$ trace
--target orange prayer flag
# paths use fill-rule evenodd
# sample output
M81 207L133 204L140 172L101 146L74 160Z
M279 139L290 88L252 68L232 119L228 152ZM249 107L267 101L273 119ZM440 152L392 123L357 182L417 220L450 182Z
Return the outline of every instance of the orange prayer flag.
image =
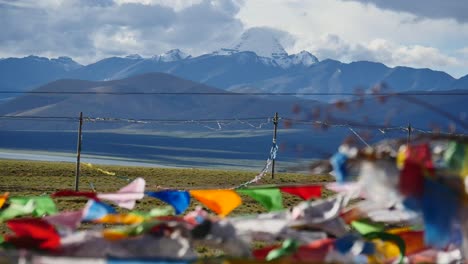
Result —
M0 196L0 208L2 208L8 198L9 194L9 192L8 192L4 193L4 194Z
M232 190L191 190L190 194L201 203L211 210L215 212L219 215L224 216L228 215L228 214L242 203L240 196L236 192Z

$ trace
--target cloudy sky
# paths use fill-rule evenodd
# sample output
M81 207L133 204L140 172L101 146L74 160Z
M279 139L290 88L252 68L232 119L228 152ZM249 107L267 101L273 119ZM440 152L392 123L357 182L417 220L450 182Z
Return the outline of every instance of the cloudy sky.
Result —
M289 53L307 50L321 59L330 58L347 62L359 60L380 61L390 66L401 65L442 70L456 77L468 74L468 1L463 0L253 0L0 0L0 57L17 57L32 54L50 57L69 56L81 63L86 64L108 56L120 56L136 53L149 57L177 47L193 55L198 55L216 50L222 47L231 47L245 30L254 27L261 27L277 35Z

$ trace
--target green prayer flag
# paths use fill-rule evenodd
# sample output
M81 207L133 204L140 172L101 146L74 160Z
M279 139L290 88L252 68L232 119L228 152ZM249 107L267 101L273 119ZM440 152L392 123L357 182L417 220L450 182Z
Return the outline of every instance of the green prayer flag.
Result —
M351 222L351 226L362 235L365 235L369 233L376 232L380 232L384 231L384 225L380 224L372 223L367 222L369 221L358 220Z
M444 153L444 160L447 166L451 171L462 174L467 173L468 169L468 145L458 143L454 141L448 144L448 147ZM465 176L464 174L460 176Z
M35 205L34 201L31 200L24 204L12 203L10 203L10 206L5 209L0 211L0 221L4 221L15 218L15 217L29 215L34 211Z
M279 210L283 209L282 200L282 195L279 189L277 188L252 189L248 188L250 189L242 189L236 190L238 193L247 195L251 197L257 201L265 207L268 211L272 211Z
M9 199L9 200L11 204L26 205L28 202L33 201L34 205L34 211L33 209L32 215L36 217L41 217L45 215L52 215L57 213L58 211L54 202L49 196L41 196L37 197L13 197Z
M164 207L159 207L151 209L149 212L132 211L130 214L132 214L144 217L145 218L150 218L154 217L167 216L174 215L175 213L174 208L171 206L162 206Z
M295 241L291 239L288 239L283 242L281 248L275 249L270 251L266 257L267 262L268 261L275 260L285 256L293 254L298 248L299 244Z

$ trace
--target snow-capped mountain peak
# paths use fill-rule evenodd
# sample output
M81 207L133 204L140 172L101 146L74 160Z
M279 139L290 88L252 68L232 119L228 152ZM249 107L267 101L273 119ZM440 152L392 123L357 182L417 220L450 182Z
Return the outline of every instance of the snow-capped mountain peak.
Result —
M170 62L182 60L186 59L191 57L191 55L187 54L182 51L178 49L172 49L160 55L154 57L154 59L156 59L162 62Z
M318 59L313 55L306 51L302 51L297 54L288 55L288 54L280 43L275 32L264 28L251 28L242 34L239 42L232 48L223 48L212 53L212 55L227 56L242 52L254 52L263 63L279 67L286 69L295 66L303 66L307 67L318 62Z
M72 58L64 56L61 56L61 57L50 59L50 61L57 63L63 66L66 71L69 71L77 69L84 66L74 61Z
M304 50L296 54L290 55L289 58L291 59L291 63L294 65L300 65L309 66L318 62L320 61L313 55L307 51Z
M278 58L287 57L288 55L280 43L277 38L271 31L260 28L251 28L243 33L239 42L231 49L233 52L237 52L248 51L255 52L258 56L270 58L274 59Z

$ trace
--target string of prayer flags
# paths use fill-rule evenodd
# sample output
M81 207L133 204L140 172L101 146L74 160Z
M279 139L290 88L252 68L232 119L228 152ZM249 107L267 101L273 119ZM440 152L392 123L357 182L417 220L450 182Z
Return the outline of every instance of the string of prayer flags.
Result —
M115 203L120 207L127 209L133 209L136 203L136 200L141 200L144 196L145 187L146 183L144 179L140 177L141 178L137 178L129 184L121 189L115 193L101 194L96 195L99 199L111 201Z
M235 191L231 190L191 190L190 194L201 203L214 212L221 216L225 216L229 214L233 210L239 206L242 202L240 197Z
M312 186L291 186L279 187L279 189L283 192L295 195L305 200L308 200L312 198L320 198L321 196L321 191L322 187L319 185L315 185L317 186L310 185Z
M279 189L277 188L253 188L251 189L238 189L237 192L247 195L254 199L264 206L268 211L274 211L283 209L282 199L282 195Z
M177 215L183 213L189 207L190 203L190 194L186 191L168 190L164 190L166 191L152 192L146 192L146 195L156 198L165 202L173 206Z
M100 168L95 167L93 164L89 163L81 163L84 165L88 167L96 170L104 174L111 176L115 176L116 174L116 173L105 170L104 170Z

